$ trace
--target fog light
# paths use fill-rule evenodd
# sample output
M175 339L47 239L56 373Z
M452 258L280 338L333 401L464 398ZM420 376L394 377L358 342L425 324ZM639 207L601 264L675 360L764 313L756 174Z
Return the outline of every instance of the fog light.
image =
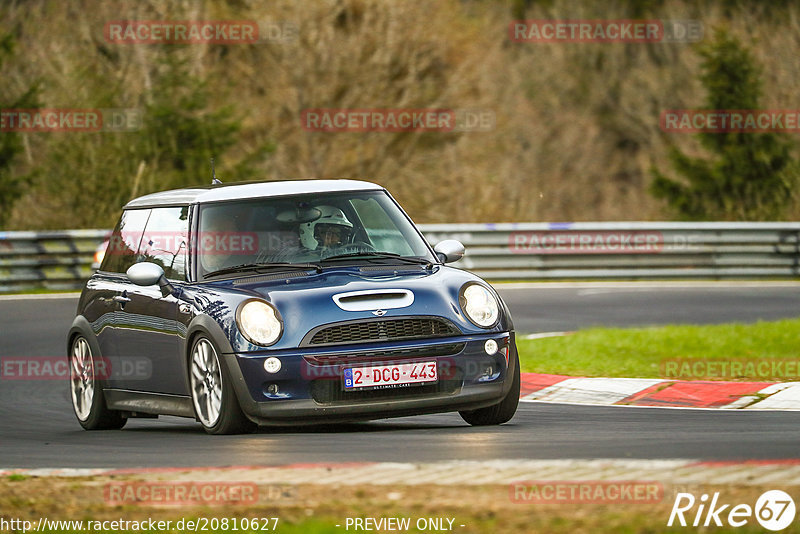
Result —
M277 384L270 384L267 389L267 393L270 395L277 395L279 391L279 388Z
M485 347L485 352L489 355L493 355L497 352L498 348L498 345L496 341L492 339L490 339L485 342L484 349Z
M269 373L273 374L278 372L281 368L281 363L279 359L274 357L269 357L264 362L264 369Z

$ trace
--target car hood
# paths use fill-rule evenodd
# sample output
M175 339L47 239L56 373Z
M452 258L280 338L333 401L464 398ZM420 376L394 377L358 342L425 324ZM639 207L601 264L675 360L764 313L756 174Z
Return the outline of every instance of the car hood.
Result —
M494 328L484 329L474 326L464 315L458 304L459 291L465 283L472 281L489 285L473 274L454 268L436 265L429 271L420 266L371 266L330 268L320 273L297 271L286 273L248 276L226 281L214 282L219 289L223 289L232 297L239 294L238 302L229 302L229 309L233 312L240 302L252 298L262 298L275 306L284 321L284 332L281 339L268 350L288 349L297 347L309 331L323 324L381 317L387 319L405 316L439 316L449 320L465 334L505 331L512 328L506 307L501 300L501 319ZM231 333L232 347L237 351L257 351L265 348L251 344L238 333L238 328L224 329ZM337 303L335 298L358 291L356 298ZM406 294L404 298L386 298L386 293ZM233 320L233 313L225 320Z

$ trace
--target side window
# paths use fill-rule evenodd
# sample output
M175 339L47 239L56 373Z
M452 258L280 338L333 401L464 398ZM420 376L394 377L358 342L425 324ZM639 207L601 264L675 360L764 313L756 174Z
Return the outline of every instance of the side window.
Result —
M147 261L155 263L162 267L167 278L177 280L185 280L187 248L188 242L188 220L189 206L179 207L153 208L145 230L143 238L139 248L139 261Z
M150 215L151 209L137 209L124 211L117 225L109 239L109 243L100 270L108 272L125 273L129 267L137 262L137 254L144 229Z

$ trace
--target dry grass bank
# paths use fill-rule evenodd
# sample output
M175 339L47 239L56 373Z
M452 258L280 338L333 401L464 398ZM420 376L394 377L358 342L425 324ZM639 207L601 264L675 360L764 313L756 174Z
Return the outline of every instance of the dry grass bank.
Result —
M669 218L662 205L647 192L652 165L668 170L666 148L672 143L691 153L701 151L692 135L661 133L658 122L662 109L701 107L705 95L697 79L699 58L690 44L538 44L509 42L506 28L513 17L510 2L424 0L228 1L55 2L43 0L5 3L0 9L0 31L17 35L18 54L4 65L0 99L13 98L38 80L42 107L140 108L169 103L177 116L204 121L217 111L241 126L218 156L219 172L226 180L320 177L351 177L375 181L388 187L418 222L584 220L649 220ZM9 229L110 226L120 206L132 196L169 187L209 182L205 160L215 148L213 140L186 139L167 122L138 133L24 133L25 152L16 161L12 172L32 175L32 184L10 215ZM764 108L795 108L796 81L800 75L800 6L793 4L766 12L767 6L726 7L731 2L658 2L637 15L626 1L606 2L556 0L528 7L527 19L645 18L701 20L708 36L721 25L750 45L764 68ZM105 42L102 29L107 21L122 19L224 19L287 22L297 25L297 40L247 45L124 45ZM299 116L307 108L400 108L488 109L496 115L496 127L490 132L432 133L330 133L305 131ZM203 84L208 96L190 106ZM800 216L800 207L793 208L791 219Z

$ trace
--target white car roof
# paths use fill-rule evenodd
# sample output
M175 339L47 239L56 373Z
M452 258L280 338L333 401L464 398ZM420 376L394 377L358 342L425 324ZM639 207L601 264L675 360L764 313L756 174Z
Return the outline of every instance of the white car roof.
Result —
M276 197L296 194L353 191L384 190L382 186L369 182L343 179L333 180L302 180L280 181L245 182L211 185L165 191L146 195L132 200L125 205L123 209L181 205L265 197Z

